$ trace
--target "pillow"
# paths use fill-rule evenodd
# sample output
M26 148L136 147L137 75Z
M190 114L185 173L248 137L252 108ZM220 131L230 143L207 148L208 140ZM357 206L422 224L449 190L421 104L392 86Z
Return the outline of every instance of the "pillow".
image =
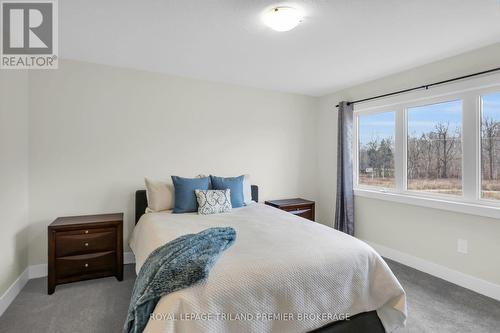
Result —
M244 201L245 205L248 205L253 202L252 198L251 187L251 181L249 173L244 175L243 186L243 191Z
M171 210L174 205L174 192L173 185L166 182L161 181L157 181L145 178L146 191L148 206L147 212L157 212L167 210Z
M231 201L230 192L230 188L225 190L195 190L195 194L197 199L198 207L198 214L203 215L215 214L219 213L230 212L232 208Z
M209 177L201 178L185 178L176 176L172 176L173 183L175 192L175 203L173 213L179 213L196 212L198 208L195 192L195 190L209 190Z
M230 189L231 201L232 208L236 208L244 206L243 183L244 176L234 177L226 177L228 178L212 176L210 176L212 188L216 190L221 190Z

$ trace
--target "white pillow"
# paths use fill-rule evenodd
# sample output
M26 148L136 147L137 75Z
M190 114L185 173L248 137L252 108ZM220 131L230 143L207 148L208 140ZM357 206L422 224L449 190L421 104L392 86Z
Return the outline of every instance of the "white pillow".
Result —
M252 185L249 173L244 175L243 186L243 193L245 206L253 202L252 200L251 185Z
M174 189L173 184L162 181L158 181L145 178L146 191L147 195L148 207L147 212L156 212L173 209L174 205Z

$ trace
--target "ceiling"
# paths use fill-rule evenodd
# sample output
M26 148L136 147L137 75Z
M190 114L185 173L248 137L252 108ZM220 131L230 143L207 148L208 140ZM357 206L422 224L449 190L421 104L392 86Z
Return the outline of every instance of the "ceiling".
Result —
M64 58L165 73L180 76L309 95L318 96L487 45L500 42L500 0L306 0L291 2L255 0L66 0L59 2L60 57ZM306 17L298 27L288 32L275 32L263 25L259 17L263 10L275 4L295 5L305 11Z

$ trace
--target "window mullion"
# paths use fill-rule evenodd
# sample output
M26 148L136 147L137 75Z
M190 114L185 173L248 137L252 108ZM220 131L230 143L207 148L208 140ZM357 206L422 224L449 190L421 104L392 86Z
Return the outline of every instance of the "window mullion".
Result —
M406 138L406 112L405 108L400 108L402 109L397 110L395 116L395 172L396 192L402 192L406 191L406 145L407 147Z
M468 201L476 201L479 197L479 162L480 158L479 143L480 126L479 123L479 104L478 99L475 95L467 94L463 99L463 109L462 113L463 121L462 149L463 159L462 158L463 171L462 175L463 181L463 192L464 198Z

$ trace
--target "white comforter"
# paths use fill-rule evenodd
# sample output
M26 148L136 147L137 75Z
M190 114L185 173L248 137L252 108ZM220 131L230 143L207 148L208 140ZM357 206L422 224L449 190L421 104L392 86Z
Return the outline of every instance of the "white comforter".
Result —
M325 226L262 204L255 204L236 209L229 213L204 216L192 214L150 213L143 216L134 230L130 244L135 254L137 273L152 250L186 233L196 233L207 228L217 226L231 226L237 231L237 238L232 247L225 251L213 267L207 280L202 283L164 296L156 306L154 320L150 319L144 332L187 332L192 333L201 332L307 332L342 318L343 314L353 315L363 312L376 310L387 332L404 325L406 318L406 305L405 292L385 262L370 246L354 238Z

